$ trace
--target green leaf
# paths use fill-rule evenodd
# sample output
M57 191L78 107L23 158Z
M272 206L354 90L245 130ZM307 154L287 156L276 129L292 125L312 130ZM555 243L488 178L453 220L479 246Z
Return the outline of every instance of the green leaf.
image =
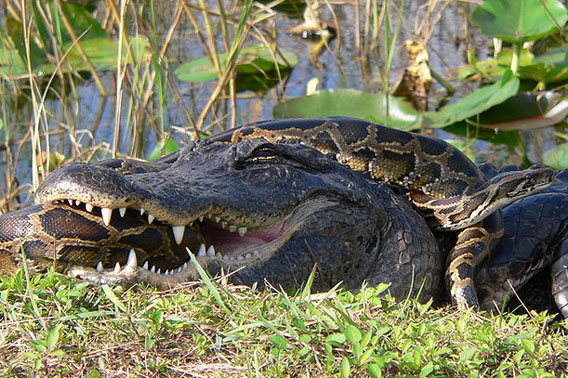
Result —
M174 140L170 137L168 137L165 141L165 143L161 143L154 148L148 157L149 162L150 161L155 160L161 157L161 156L169 154L179 150L179 147Z
M46 345L48 349L53 349L54 347L57 343L59 339L60 333L62 326L61 324L58 324L49 331L46 338Z
M348 377L350 376L351 368L348 358L344 356L342 359L340 367L340 376L343 377Z
M549 91L541 92L523 92L516 95L469 120L471 124L492 129L507 130L515 130L539 128L553 125L562 121L568 114L568 99L563 95L557 92Z
M349 325L345 328L344 333L345 335L347 340L352 343L358 343L360 342L362 338L362 334L360 330L356 327L352 325Z
M409 103L398 97L388 96L388 107L389 111L387 117L387 97L383 94L372 94L350 89L333 89L319 92L313 95L300 97L280 103L273 108L273 115L277 118L317 117L334 116L338 115L356 117L369 120L395 128L406 130L419 129L422 123L422 116Z
M434 370L434 366L432 362L430 361L421 369L419 377L422 378L424 378L431 374Z
M511 70L507 72L500 82L481 88L453 103L444 107L438 112L429 112L424 115L431 121L430 127L437 128L444 127L471 117L489 109L492 107L501 103L513 96L517 93L520 83L516 77L512 75Z
M535 40L553 32L564 25L568 19L567 11L559 0L486 0L474 10L471 19L472 23L480 26L483 33L490 37L498 38L510 43L519 44L531 40Z
M288 344L288 342L286 338L280 335L273 335L269 337L269 339L277 348L282 350L286 348Z
M274 71L277 67L280 69L289 69L298 64L298 57L293 53L280 48L277 52L273 52L270 48L263 46L254 46L242 49L236 63L235 72L242 75L262 74L266 72ZM204 57L182 64L175 70L175 74L179 80L189 82L201 82L211 80L218 78L218 74L210 59L206 57ZM219 54L219 59L222 66L227 64L228 53Z
M543 154L543 163L547 166L557 169L561 169L568 168L568 143L564 143L551 149L547 151Z
M119 309L123 312L127 312L127 310L125 306L120 301L113 291L107 284L101 286L102 289L105 294L110 301Z

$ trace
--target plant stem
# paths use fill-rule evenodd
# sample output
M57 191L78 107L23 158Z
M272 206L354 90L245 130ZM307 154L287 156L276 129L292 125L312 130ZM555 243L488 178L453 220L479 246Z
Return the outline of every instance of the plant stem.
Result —
M517 43L516 45L515 43L515 51L514 51L511 63L511 69L514 75L516 76L518 72L520 57L522 49L522 45L521 43Z

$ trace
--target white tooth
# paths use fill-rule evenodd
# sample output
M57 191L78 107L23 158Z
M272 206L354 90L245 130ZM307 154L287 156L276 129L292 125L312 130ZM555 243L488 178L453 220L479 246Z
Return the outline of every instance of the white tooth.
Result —
M241 237L245 235L247 231L247 227L238 227L238 233Z
M221 226L224 230L227 226L228 224L228 222L223 221L222 223L221 221Z
M86 211L91 212L93 210L94 206L92 204L86 203L85 206Z
M150 269L150 272L155 273L155 266L151 266L153 267Z
M184 262L182 269L184 270L188 268L188 266L187 261L185 264Z
M67 201L71 207L73 205L73 201L71 199L67 199Z
M143 208L140 208L140 215L143 215L145 211Z
M161 268L159 268L156 272L157 274L161 274Z
M96 268L97 272L101 272L103 271L103 267L102 262L99 261L96 266Z
M176 242L178 245L182 242L185 229L185 226L172 226L172 230L174 235L174 238Z
M218 216L215 216L215 220L218 224L221 219L219 216Z
M211 245L207 250L207 255L210 256L215 256L215 250L213 245Z
M125 208L127 207L122 207L120 208L119 209L119 213L121 217L124 217L125 214L127 209Z
M164 275L169 275L170 273L169 269L168 271L167 269L164 273Z
M197 255L198 257L202 257L206 256L206 248L204 244L201 244Z
M117 261L114 269L115 274L116 273L120 272L121 268L119 261L118 263Z
M144 269L148 270L149 268L149 266L148 261L146 261L143 266Z
M148 219L148 223L151 224L152 224L152 223L155 218L152 214L148 213L147 217Z
M200 222L203 222L204 218L203 214L202 216L199 217Z
M108 226L110 224L112 213L112 209L108 208L101 208L101 213L103 221L104 224Z
M229 231L232 232L236 232L237 230L237 226L233 225L230 225L229 227Z
M194 223L192 220L189 224L190 227L193 226L193 222Z
M130 249L127 261L127 266L134 267L138 266L137 265L137 260L136 251L135 253L134 249Z
M76 206L80 206L81 205L81 201L77 200L75 200L75 204Z

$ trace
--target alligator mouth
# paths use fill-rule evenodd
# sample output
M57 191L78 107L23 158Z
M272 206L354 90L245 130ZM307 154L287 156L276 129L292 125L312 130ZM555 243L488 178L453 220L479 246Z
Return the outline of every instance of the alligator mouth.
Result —
M171 231L170 237L176 244L195 256L200 265L205 266L215 261L222 265L237 269L248 264L261 262L271 257L297 230L297 223L306 215L301 204L288 215L267 225L247 226L228 220L214 211L197 217L185 226L172 226L158 219L142 208L121 208L115 209L103 208L76 200L55 200L53 205L70 207L77 211L86 211L95 216L100 216L103 224L108 227L115 217L128 217L132 216L143 217L149 227L168 227ZM182 263L171 261L157 269L156 258L150 257L145 259L132 248L128 255L121 258L122 264L118 261L97 262L94 267L84 266L71 266L69 272L74 276L98 282L108 282L109 276L127 276L136 271L138 276L144 276L144 281L150 281L159 286L161 283L174 281L179 282L197 278L197 273L188 254L179 259ZM196 235L191 242L187 242L188 234Z

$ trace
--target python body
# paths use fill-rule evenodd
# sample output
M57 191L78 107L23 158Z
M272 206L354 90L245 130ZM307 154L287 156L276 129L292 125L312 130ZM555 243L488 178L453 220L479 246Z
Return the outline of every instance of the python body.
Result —
M132 238L146 231L159 234L158 240L183 247L191 245L204 262L216 261L215 252L186 241L189 237L203 240L210 223L216 223L230 232L269 240L266 248L259 245L236 257L223 250L223 261L265 262L269 249L278 249L294 238L299 227L309 217L304 208L330 209L335 201L327 197L323 202L309 202L310 197L301 197L313 189L291 193L296 207L285 217L294 217L274 223L284 213L277 204L272 204L272 213L248 217L229 200L217 199L215 205L202 203L193 199L182 202L174 200L185 198L180 188L187 190L188 182L198 186L205 178L192 176L191 170L180 175L179 167L190 162L191 147L152 163L129 160L109 160L96 165L73 165L52 173L39 189L37 199L43 205L24 217L35 225L45 224L45 220L30 221L35 211L47 218L60 207L68 214L77 214L96 226L92 236L70 235L68 244L55 240L36 241L46 226L37 227L34 235L8 235L0 239L0 256L13 256L15 247L27 243L32 255L41 254L41 248L33 248L32 242L45 248L50 243L59 245L47 259L65 264L75 263L74 273L99 282L107 280L118 281L130 272L143 281L155 281L156 270L166 271L168 278L159 277L161 281L179 281L189 277L186 273L187 265L178 252L170 248L151 250L133 244L134 254L127 252ZM268 121L241 127L210 138L204 145L234 144L236 149L210 152L212 158L228 161L234 158L237 163L229 172L247 168L250 161L275 169L284 181L291 171L277 166L284 160L287 167L306 166L324 177L327 171L320 166L311 167L308 161L300 163L289 156L290 142L315 148L327 158L309 158L322 164L331 158L355 171L366 173L375 181L384 182L402 189L434 228L459 231L456 246L449 255L447 270L452 300L460 307L479 307L473 281L476 267L490 252L502 233L502 227L499 208L550 184L555 176L550 168L500 174L488 182L474 164L457 149L440 140L392 129L361 120L341 117L314 119ZM114 260L126 263L128 272L122 272L119 264L114 272L103 272ZM335 189L341 197L350 198L350 186ZM132 212L146 213L148 225L139 225L139 217ZM265 196L270 196L271 182L258 181L259 187L266 186ZM104 260L96 250L102 241L106 246ZM295 178L310 188L312 177ZM136 227L117 223L119 219L126 219L127 223L137 223ZM283 151L277 152L279 143L287 144ZM247 199L233 198L233 203ZM121 216L111 215L117 209ZM87 254L89 259L77 259ZM354 241L340 241L352 245ZM86 265L96 269L82 269ZM254 190L249 201L254 201Z

